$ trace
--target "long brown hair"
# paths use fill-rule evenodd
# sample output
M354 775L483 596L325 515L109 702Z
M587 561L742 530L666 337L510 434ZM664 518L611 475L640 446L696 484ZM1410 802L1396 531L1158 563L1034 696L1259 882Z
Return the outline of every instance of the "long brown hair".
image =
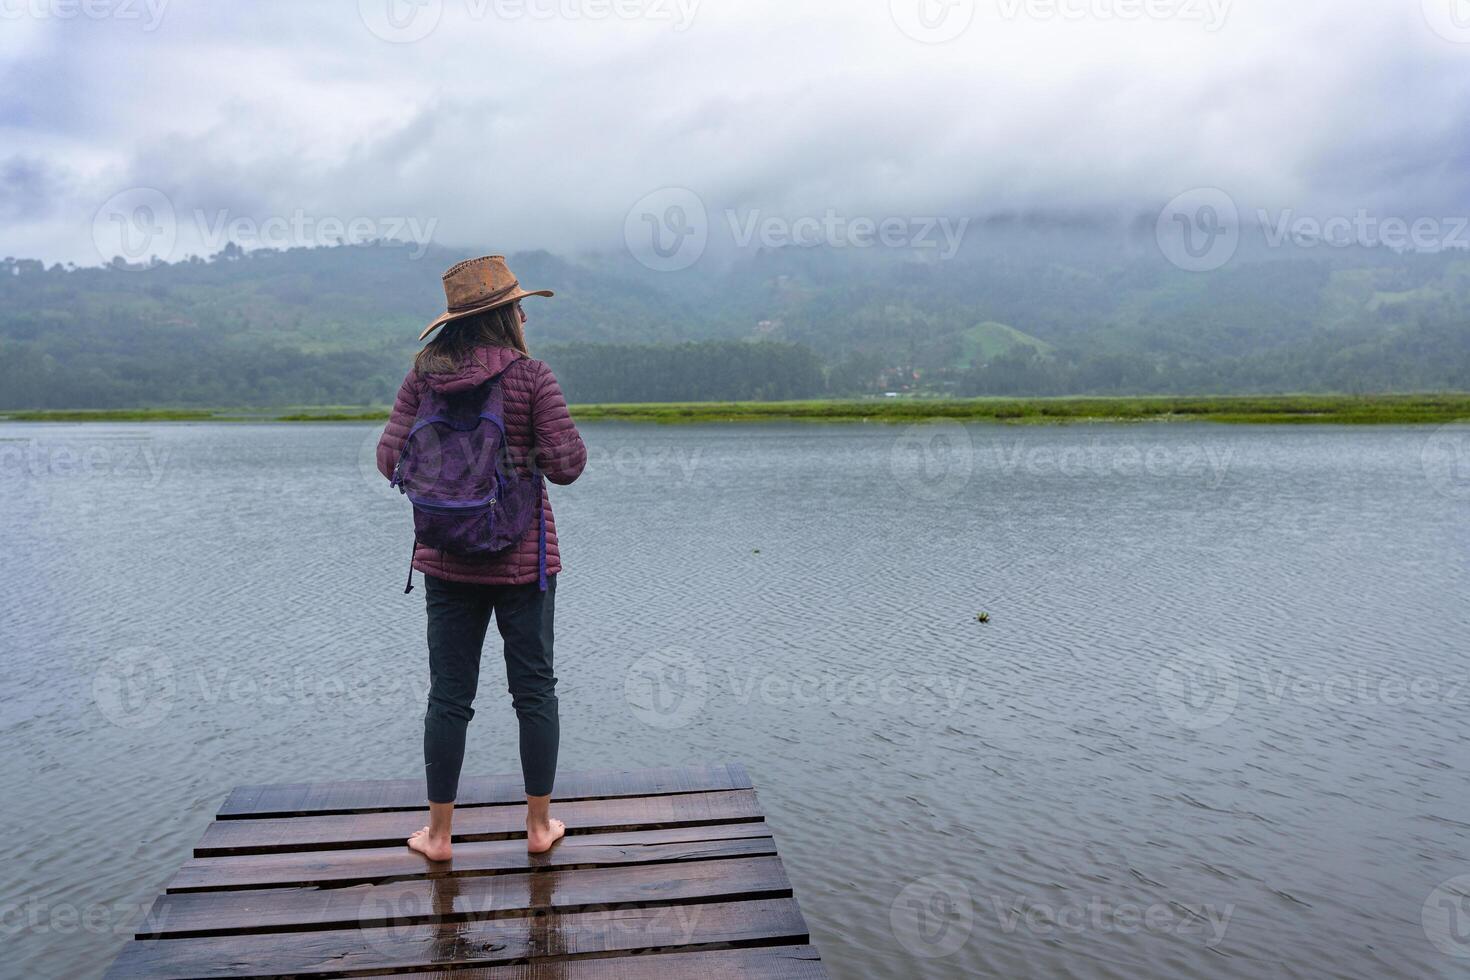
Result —
M494 346L511 348L529 356L521 320L519 303L511 303L451 321L440 328L437 334L416 356L414 368L420 376L451 373L459 369L471 350L481 346Z

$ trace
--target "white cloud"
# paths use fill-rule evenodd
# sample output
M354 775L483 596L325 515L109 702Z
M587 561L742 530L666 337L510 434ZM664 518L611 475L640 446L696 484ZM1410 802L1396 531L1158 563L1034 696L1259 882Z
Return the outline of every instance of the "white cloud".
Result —
M1348 213L1365 206L1408 216L1463 212L1470 182L1470 47L1433 32L1417 0L977 0L967 29L945 44L924 44L904 34L887 0L786 3L762 0L500 0L392 0L400 14L440 15L435 29L413 44L381 40L389 0L224 4L171 0L151 31L145 0L116 0L117 17L13 17L1 46L0 159L25 161L0 170L26 182L0 191L8 206L0 252L93 263L92 215L117 190L140 185L163 190L181 216L222 210L259 220L303 211L318 218L404 217L436 222L438 240L496 249L614 247L630 204L661 185L692 187L714 212L753 207L794 217L834 208L848 215L977 214L1021 208L1140 210L1200 185L1227 187L1248 214L1259 208ZM52 9L68 0L0 0L5 12ZM201 248L184 220L177 253ZM15 207L16 193L50 195L43 205Z

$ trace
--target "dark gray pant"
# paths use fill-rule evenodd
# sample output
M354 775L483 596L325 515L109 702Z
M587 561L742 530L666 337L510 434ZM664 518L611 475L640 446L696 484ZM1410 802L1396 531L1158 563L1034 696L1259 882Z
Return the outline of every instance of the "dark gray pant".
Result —
M554 784L559 740L558 702L553 671L553 639L555 576L548 576L545 593L534 583L512 586L477 585L441 579L425 574L431 683L425 720L424 751L429 802L446 803L456 799L465 746L466 728L474 713L472 705L477 691L482 647L492 613L503 640L508 685L519 722L520 758L526 794L535 796L550 795Z

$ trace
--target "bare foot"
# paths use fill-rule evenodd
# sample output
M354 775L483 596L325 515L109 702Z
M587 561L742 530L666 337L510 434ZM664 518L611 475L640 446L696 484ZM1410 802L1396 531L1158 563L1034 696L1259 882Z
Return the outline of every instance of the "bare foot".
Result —
M452 855L452 841L448 838L431 837L429 833L430 828L426 826L409 837L406 844L412 849L422 854L430 861L449 861Z
M527 831L528 853L541 853L547 851L559 840L564 836L566 828L562 820L550 817L547 822L535 825L528 822Z

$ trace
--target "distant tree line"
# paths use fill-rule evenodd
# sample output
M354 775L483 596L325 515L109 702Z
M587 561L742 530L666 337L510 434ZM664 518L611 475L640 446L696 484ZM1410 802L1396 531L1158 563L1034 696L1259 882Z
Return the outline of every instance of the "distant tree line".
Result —
M47 343L0 339L0 409L50 408L273 407L304 405L367 406L389 404L410 363L411 353L397 350L315 353L278 347L238 347L225 338L178 327L154 327L145 331L111 330L100 324L92 329L49 337ZM535 354L551 363L572 402L743 400L775 400L820 397L826 390L822 363L810 349L794 344L719 341L670 345L576 344L536 349Z
M1361 326L1319 330L1287 347L1271 350L1245 349L1233 356L1221 355L1205 360L1175 354L1151 358L1122 353L1080 355L1073 351L1044 356L1018 347L970 370L939 370L925 375L929 387L962 396L1027 396L1228 393L1338 392L1355 393L1464 390L1470 382L1470 327L1425 319L1389 332Z
M827 389L821 360L809 348L791 343L714 341L671 345L569 344L535 351L552 366L570 401L583 403L663 401L783 400L821 397Z
M950 395L1190 394L1470 390L1470 253L1399 255L1382 250L1245 254L1218 271L1198 276L1171 267L1152 249L1131 251L1067 238L1038 240L1015 234L945 262L825 249L769 249L726 268L708 262L677 276L650 274L624 256L585 256L574 262L540 251L510 257L523 283L556 287L556 299L526 304L533 351L553 364L573 401L754 400L875 395L889 390ZM298 405L381 406L391 399L415 351L414 337L442 303L438 272L464 254L435 246L420 260L392 242L334 248L238 249L142 269L48 266L30 259L0 259L0 408L279 407Z

